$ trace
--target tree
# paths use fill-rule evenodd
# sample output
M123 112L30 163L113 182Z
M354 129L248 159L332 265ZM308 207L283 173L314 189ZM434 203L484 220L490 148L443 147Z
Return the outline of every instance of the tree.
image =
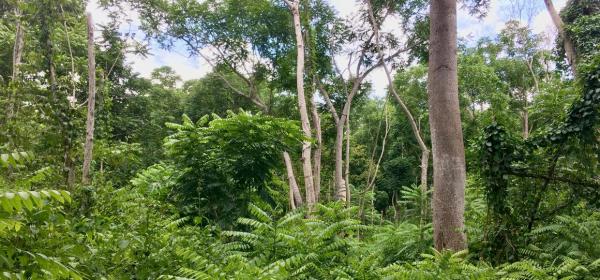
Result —
M167 66L162 66L152 71L151 76L153 82L156 82L162 86L166 88L171 89L175 88L177 82L181 81L181 77L178 75L176 73L171 67Z
M433 213L434 239L435 246L437 250L447 249L459 251L466 248L466 236L464 232L464 192L466 180L465 158L458 97L457 52L457 5L456 0L432 0L430 6L430 34L428 87L430 123L433 157L433 199L432 203Z
M501 32L499 36L500 45L505 50L507 57L500 60L505 67L501 70L506 76L505 82L508 86L509 94L517 100L521 107L523 123L522 128L524 138L528 138L531 129L529 123L529 111L528 109L531 97L540 92L539 70L541 50L538 48L543 36L532 34L531 30L527 27L521 26L520 22L516 20L507 21L505 28Z
M344 141L344 132L346 132L349 141L349 123L353 99L366 89L364 81L373 71L386 63L397 63L397 58L409 51L410 47L400 43L398 38L392 35L386 36L385 41L381 45L375 44L376 34L371 27L365 30L364 26L369 23L368 10L363 10L365 17L355 25L342 25L334 38L330 39L332 46L330 56L333 72L322 75L321 79L330 81L326 83L318 80L319 90L334 121L336 130L335 143L334 142L335 160L334 178L336 193L336 199L346 201L350 197L349 181L348 183L350 144L346 141L346 161L343 157ZM336 58L341 52L348 52L348 68L340 68ZM375 46L385 46L385 51L390 51L388 55L376 58L379 54ZM334 103L332 93L343 93L340 104ZM381 16L381 21L385 20L390 13L388 12ZM346 177L344 177L344 163L346 163ZM342 48L347 46L348 50Z
M565 30L564 23L555 8L553 4L552 0L544 0L545 5L555 26L559 33L559 34L563 41L564 48L567 58L569 64L572 70L574 75L577 75L577 68L576 70L577 59L576 50L572 41L570 37Z
M304 185L306 193L306 202L309 209L312 209L316 201L316 196L314 187L312 155L312 144L310 141L312 137L311 127L307 107L306 98L304 92L304 73L305 63L304 58L305 54L303 34L301 29L300 12L299 3L300 5L300 0L285 0L292 14L294 29L296 37L297 54L296 75L298 107L299 108L302 130L306 139L302 142L302 155L301 159L303 168Z
M385 64L383 51L379 43L380 37L379 33L380 23L378 23L373 11L373 7L370 0L367 0L368 10L371 24L374 31L375 42L377 51L388 81L388 89L396 100L409 121L412 131L421 151L421 163L420 167L421 171L420 178L420 183L422 194L426 195L427 191L427 187L429 160L429 150L423 139L422 133L410 110L397 92L394 86L391 71L386 62ZM421 217L425 216L423 212Z
M96 76L94 33L93 20L91 14L87 14L88 38L88 91L87 110L86 133L84 149L84 157L82 173L82 182L87 185L90 181L90 173L91 163L93 156L93 141L94 137L95 107L96 85Z

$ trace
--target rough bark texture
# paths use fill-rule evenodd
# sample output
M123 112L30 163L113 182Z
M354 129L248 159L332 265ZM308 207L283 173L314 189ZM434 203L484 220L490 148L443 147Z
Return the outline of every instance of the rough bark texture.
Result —
M304 47L299 10L299 1L286 1L292 13L295 33L296 37L297 53L297 61L296 72L298 104L301 120L301 124L304 135L307 139L311 139L312 135L310 123L304 91ZM316 202L314 184L312 162L311 142L307 140L302 143L302 159L304 182L306 193L306 202L309 210L312 210L313 206Z
M565 31L564 27L564 23L555 8L553 4L552 0L544 0L544 2L553 22L559 33L559 34L563 40L564 47L566 56L569 64L575 76L577 74L576 63L576 51L573 43L568 35Z
M86 124L86 136L84 148L84 157L82 173L82 181L85 185L90 183L90 168L93 155L94 122L95 120L94 114L95 108L96 82L95 73L96 73L95 62L94 28L91 14L87 14L88 47L88 108Z
M439 250L448 249L456 251L466 249L466 236L464 232L464 192L466 176L464 148L458 97L457 56L457 5L456 0L432 0L430 6L430 44L429 53L428 88L429 109L433 159L433 220L435 248Z
M292 164L291 159L288 152L283 152L283 155L287 173L288 181L290 189L290 203L293 209L302 205L303 203L301 194L297 183L295 177Z

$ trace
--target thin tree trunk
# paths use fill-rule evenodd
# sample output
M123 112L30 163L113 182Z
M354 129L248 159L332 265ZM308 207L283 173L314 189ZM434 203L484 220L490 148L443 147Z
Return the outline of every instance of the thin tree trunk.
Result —
M385 149L387 141L388 134L390 129L389 116L387 108L387 100L388 96L386 96L386 101L384 104L384 108L385 128L384 135L382 141L381 151L376 163L374 169L373 175L370 174L371 167L369 167L369 172L367 180L367 186L365 190L360 197L359 206L359 217L363 218L364 202L365 198L365 194L370 191L374 190L376 180L379 168L382 160L385 153ZM372 160L374 160L376 149L376 144L373 150ZM379 131L375 138L375 139L379 138Z
M458 97L457 56L457 0L432 0L430 6L430 37L428 83L428 91L431 135L433 155L433 224L435 248L439 250L448 249L456 251L465 249L467 245L464 230L464 192L466 180L465 158Z
M63 25L65 33L69 52L71 67L71 75L75 75L75 65L72 47L69 32L64 13L64 10L62 5L60 5L61 13L61 14L63 18ZM76 83L75 79L71 76L71 78L72 92L70 101L72 107L75 107L77 103L76 96Z
M524 139L528 139L531 129L529 125L529 114L528 110L529 102L529 97L527 92L525 92L524 99L524 129L523 131ZM540 92L539 83L538 77L536 76L534 71L533 68L533 59L532 57L529 61L528 59L527 65L534 82L534 86L535 90L534 94Z
M335 193L334 198L337 200L347 201L348 197L346 189L346 184L343 171L344 169L343 152L344 126L348 118L338 116L337 112L328 94L323 85L319 83L320 91L332 115L336 129L336 136L334 145L335 157L334 177ZM343 110L342 116L348 103L352 101L354 89L349 95Z
M551 18L561 37L562 38L566 56L569 64L575 76L577 75L576 63L577 59L575 47L571 39L566 32L564 28L564 23L555 8L553 4L552 0L544 0L545 5L549 13Z
M348 114L346 118L346 140L345 161L345 172L344 176L346 188L346 199L348 207L350 205L351 197L351 191L349 178L350 170L350 139L351 135L350 122L350 114Z
M286 150L283 154L285 164L287 173L288 180L290 191L289 190L290 196L290 203L293 209L302 205L303 203L301 194L297 183L295 177L291 160L288 152Z
M95 78L96 70L95 66L94 39L94 29L92 15L88 13L87 18L88 44L88 108L86 124L86 136L84 148L84 157L82 175L82 181L85 185L90 183L90 168L93 155L94 124L95 119L94 118L96 87L96 76Z
M528 100L527 93L525 93L524 99L523 118L523 137L524 139L528 139L529 137L529 119L528 104Z
M306 192L306 202L310 212L311 211L316 201L315 194L312 163L311 158L312 158L311 145L310 139L312 138L312 135L304 90L304 46L301 25L298 0L294 1L285 0L289 7L292 13L295 33L296 37L297 53L297 61L296 72L297 88L298 102L303 133L307 140L303 141L302 148L302 158L304 181Z
M335 152L335 170L334 174L335 184L335 199L338 200L346 201L347 197L346 192L346 185L343 174L343 170L344 164L343 157L344 135L345 121L346 119L344 114L342 112L342 116L336 127Z
M13 51L13 63L12 80L15 81L17 80L20 74L20 67L22 59L22 55L24 46L24 29L21 24L20 19L17 19L16 24L15 39ZM16 16L19 17L20 13L18 9L15 12Z
M21 13L18 7L15 10L16 23L15 38L13 49L12 80L13 84L19 80L20 72L20 67L22 59L22 55L24 46L24 29L21 23L20 18ZM13 90L9 97L7 112L7 119L11 119L14 114L14 110L16 95L16 90ZM17 6L19 3L17 1Z
M388 83L388 87L394 97L400 106L410 123L412 131L421 151L420 178L420 186L423 197L422 196L423 201L426 201L428 170L429 150L423 139L420 127L415 120L413 115L408 107L397 92L395 86L394 88L391 72L384 60L384 55L380 45L379 44L380 37L379 32L379 27L376 21L372 5L370 0L367 0L371 22L373 28L376 46ZM421 218L424 218L426 214L426 207L422 207Z
M355 80L354 85L347 97L347 99L342 110L342 112L336 125L335 155L335 171L334 175L336 188L335 200L347 201L348 196L347 195L348 189L346 180L344 178L344 167L343 152L345 127L347 123L352 101L359 89L361 83L365 76L363 75Z
M313 97L311 100L311 107L313 126L315 130L315 134L317 147L315 148L313 158L313 166L314 170L313 174L315 195L315 202L319 202L320 198L321 180L320 172L321 174L321 163L323 143L322 140L321 122L320 117L317 110L316 104ZM313 93L314 96L314 90Z

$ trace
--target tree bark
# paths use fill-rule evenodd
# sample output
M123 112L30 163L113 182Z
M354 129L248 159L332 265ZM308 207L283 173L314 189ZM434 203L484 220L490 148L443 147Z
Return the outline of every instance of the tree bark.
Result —
M288 180L290 191L290 203L293 209L302 205L303 203L301 194L294 175L293 166L288 152L283 152L283 155L287 173Z
M430 37L428 79L428 93L430 122L433 157L433 224L435 249L440 250L448 249L456 251L465 249L467 245L464 230L464 193L466 178L464 147L458 97L457 56L457 5L456 0L432 0L430 6Z
M563 40L563 44L568 62L573 72L574 76L577 76L576 61L577 60L576 51L575 47L571 39L566 32L564 28L564 23L555 8L553 4L552 0L544 0L545 5L549 13L552 20L560 35Z
M529 120L528 103L528 98L527 93L525 93L524 98L523 120L523 137L524 139L528 139L529 137Z
M21 13L19 7L15 8L16 25L15 30L15 40L13 48L12 73L11 79L14 84L19 80L20 72L20 67L22 59L22 55L24 46L24 29L21 23L20 18ZM7 119L9 120L13 117L15 113L15 109L16 89L9 93L8 103L7 110ZM17 6L19 3L17 1Z
M295 33L296 37L297 53L297 62L296 71L297 89L298 103L300 114L302 130L307 140L303 141L302 148L302 159L304 182L306 193L306 202L310 212L313 208L313 206L316 202L313 176L311 144L310 140L312 136L310 123L304 91L304 48L299 9L299 0L291 1L285 0L289 7L292 13Z
M348 114L346 118L346 139L345 160L345 172L344 177L346 188L346 201L349 207L350 204L351 198L351 191L349 178L350 170L350 139L351 135L350 122L350 114Z
M82 181L85 185L90 183L90 168L93 155L94 124L95 119L94 115L95 107L96 83L96 79L95 75L96 73L95 60L94 29L92 15L88 13L87 18L88 46L88 108L86 124L86 136L84 148L84 157L82 175Z
M20 67L22 59L22 55L24 46L24 29L21 23L20 18L21 12L17 7L15 10L16 21L15 40L13 50L12 80L16 82L19 77L20 73Z
M320 198L321 180L321 162L323 146L322 138L322 134L320 121L320 117L317 110L316 104L313 97L311 100L311 109L313 125L315 132L316 142L317 146L314 150L313 161L313 166L314 170L313 174L314 184L315 198L315 202L319 202Z

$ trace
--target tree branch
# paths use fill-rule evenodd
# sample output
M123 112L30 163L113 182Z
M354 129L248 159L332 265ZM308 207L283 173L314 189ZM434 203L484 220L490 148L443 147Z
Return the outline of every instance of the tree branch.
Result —
M317 79L316 80L320 91L325 101L328 108L331 113L336 125L339 123L339 117L335 108L330 98L328 93L325 89L322 83Z

